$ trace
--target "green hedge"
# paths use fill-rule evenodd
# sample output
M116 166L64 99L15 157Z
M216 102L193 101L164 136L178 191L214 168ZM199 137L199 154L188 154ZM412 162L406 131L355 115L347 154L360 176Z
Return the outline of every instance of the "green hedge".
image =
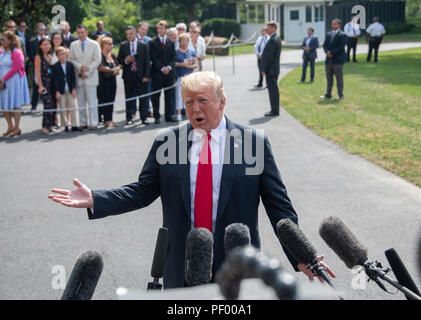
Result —
M416 25L404 23L406 24L391 25L387 26L386 29L387 33L390 34L397 34L407 32L414 28L415 26Z
M241 26L235 19L216 18L205 20L202 24L202 32L201 32L203 36L209 36L213 30L215 36L222 37L230 38L230 37L233 32L235 36L240 37L241 33Z

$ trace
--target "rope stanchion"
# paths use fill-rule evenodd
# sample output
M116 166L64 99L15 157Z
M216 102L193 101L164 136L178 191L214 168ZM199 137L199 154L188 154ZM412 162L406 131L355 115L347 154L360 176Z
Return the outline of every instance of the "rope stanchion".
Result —
M0 110L0 112L10 112L14 113L21 112L24 114L37 113L58 112L82 110L86 110L94 108L103 107L108 107L114 104L127 102L147 97L161 92L162 91L166 91L176 87L176 83L171 86L167 87L145 94L139 96L133 97L127 99L115 100L114 102L110 102L99 104L92 106L85 106L73 108L50 109L44 110Z

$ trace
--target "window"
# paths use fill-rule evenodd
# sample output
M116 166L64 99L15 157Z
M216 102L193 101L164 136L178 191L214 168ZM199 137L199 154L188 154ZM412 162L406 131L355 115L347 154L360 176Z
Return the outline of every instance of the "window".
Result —
M291 21L295 20L299 20L299 10L291 10L290 13L290 19Z
M312 6L306 6L306 20L307 24L308 22L312 22Z
M239 4L240 8L240 24L247 24L247 6L244 4Z
M248 8L248 22L251 24L255 24L256 22L256 5L249 5Z
M319 10L320 16L320 21L324 21L324 9L323 5L320 5L320 12Z
M319 22L319 6L315 6L314 9L315 7L315 22Z
M257 8L257 23L260 24L264 24L265 22L265 15L264 6L262 5L258 5Z
M324 21L324 9L323 5L317 5L313 8L315 8L315 22L320 22Z

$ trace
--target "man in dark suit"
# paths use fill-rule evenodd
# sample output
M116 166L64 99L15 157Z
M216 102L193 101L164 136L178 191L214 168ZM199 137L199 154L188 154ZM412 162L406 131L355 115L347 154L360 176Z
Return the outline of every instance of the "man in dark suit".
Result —
M185 283L185 251L187 234L193 228L206 228L214 233L214 254L213 277L225 259L224 244L225 227L233 223L242 223L249 226L252 246L260 248L260 239L258 229L258 208L261 197L271 223L276 233L276 225L280 219L290 219L297 224L297 217L279 173L267 137L259 134L253 129L233 123L224 114L226 100L221 78L212 72L197 72L184 77L182 83L182 94L190 124L162 131L153 144L137 182L112 190L103 190L93 191L75 179L76 190L53 189L49 198L68 207L81 208L88 208L88 219L99 219L107 216L120 214L146 207L160 197L163 210L163 225L169 230L169 242L164 275L164 288L184 287ZM314 275L305 265L297 263L288 252L284 249L289 260L295 270L305 272L310 278ZM255 163L245 162L247 149L257 155ZM243 147L244 135L252 137L250 148ZM332 276L331 270L326 266Z
M175 76L174 69L175 54L176 56L175 45L167 36L167 31L168 25L166 21L161 21L157 23L157 31L158 35L150 41L149 45L152 64L151 74L152 80L152 92L174 85ZM172 110L172 104L171 99L174 99L173 88L165 91L165 121L169 122L174 121L173 117L174 110ZM156 125L160 123L160 100L161 90L159 93L152 95L151 99L152 103L154 116Z
M36 31L37 35L30 40L29 45L28 57L32 64L34 64L35 57L37 53L38 49L39 43L45 36L46 29L45 24L40 22L36 24ZM32 106L31 110L36 110L38 103L39 96L38 91L38 86L35 81L35 77L34 76L33 88L31 104Z
M334 19L332 22L332 31L328 32L325 40L323 46L324 50L326 54L326 67L327 89L325 94L320 98L326 99L330 99L333 86L333 76L335 75L336 79L338 94L340 100L344 99L343 88L344 88L343 75L343 66L346 61L347 63L347 55L345 51L345 47L347 43L347 37L345 33L340 30L342 23L340 19Z
M313 28L308 28L308 36L304 38L302 45L303 51L304 49L303 56L303 60L302 73L301 82L305 82L306 76L306 72L308 64L310 64L310 81L313 82L315 73L315 61L317 58L317 48L319 47L319 43L318 38L313 36L314 30Z
M98 40L98 39L101 35L105 35L111 38L112 38L112 34L108 31L104 30L104 25L102 21L98 21L96 25L97 27L97 31L92 34L92 36L91 36L93 40Z
M61 27L63 42L66 47L70 49L70 47L71 43L77 40L78 40L78 38L72 35L70 31L70 26L68 22L67 21L63 21L60 26Z
M28 71L29 63L28 65L29 59L28 53L29 51L29 45L30 37L26 30L27 26L25 21L19 21L18 25L18 29L16 31L16 35L22 39L22 46L24 47L25 65L25 71L28 75Z
M123 67L123 73L122 77L124 81L125 93L126 99L146 94L147 92L147 86L150 76L150 58L148 46L143 42L137 39L136 34L137 36L136 30L132 25L126 28L126 40L121 44L117 60ZM136 100L126 101L126 124L131 125L136 115ZM149 124L147 120L147 98L139 98L139 108L140 118L143 124Z
M262 54L261 61L261 65L262 75L266 77L266 81L269 93L270 102L271 106L271 111L266 113L265 116L279 116L279 91L277 81L279 76L280 70L281 39L277 34L277 23L273 21L267 23L266 28L267 33L269 38Z

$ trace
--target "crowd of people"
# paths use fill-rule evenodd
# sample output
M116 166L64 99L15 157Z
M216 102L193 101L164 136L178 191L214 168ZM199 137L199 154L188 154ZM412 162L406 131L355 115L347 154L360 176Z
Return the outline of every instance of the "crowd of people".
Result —
M102 21L97 22L97 31L89 36L86 26L80 24L76 28L77 37L72 34L70 24L65 21L61 23L60 30L50 31L44 23L36 24L34 37L28 36L25 20L18 23L18 30L14 21L9 20L5 22L0 45L0 110L7 122L7 129L3 136L13 137L21 134L20 121L23 105L31 104L31 111L36 111L40 100L43 106L42 126L41 133L50 134L60 131L70 132L97 129L102 122L106 128L118 127L117 123L113 121L113 110L117 89L116 77L122 72L126 102L126 125L130 125L139 120L145 125L150 125L148 118L153 118L155 124L160 124L160 96L163 89L165 96L165 109L164 113L166 122L177 122L185 119L185 110L181 97L181 78L193 72L202 70L202 62L205 57L206 45L201 33L201 24L197 21L190 22L188 30L185 23L179 23L171 29L165 20L157 22L157 35L153 38L148 37L149 25L146 21L134 26L127 26L125 32L126 40L122 42L117 57L113 52L114 41L111 33L106 30ZM27 74L33 70L32 98L29 89ZM139 110L139 117L135 116Z

